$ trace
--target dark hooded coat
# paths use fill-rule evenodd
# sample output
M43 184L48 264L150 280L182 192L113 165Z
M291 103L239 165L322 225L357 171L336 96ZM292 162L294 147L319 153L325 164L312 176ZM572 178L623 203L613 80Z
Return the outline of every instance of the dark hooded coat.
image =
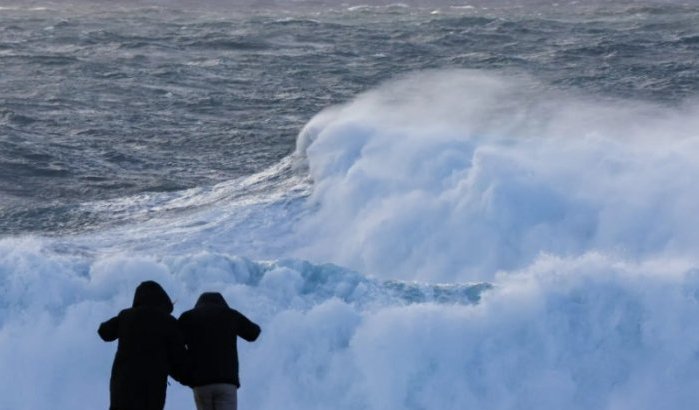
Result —
M185 369L186 352L184 342L176 320L171 314L174 305L159 283L147 281L140 284L136 290L132 307L121 311L117 316L101 324L98 331L101 338L106 341L118 340L118 346L112 369L110 384L110 410L160 410L164 408L168 375L182 382Z
M229 307L220 293L209 292L201 294L194 309L184 312L179 319L179 324L184 335L191 361L191 368L188 377L190 386L195 387L211 384L220 383L232 384L240 388L239 373L239 366L237 350L237 337L239 336L248 341L255 341L261 332L260 327L236 310Z

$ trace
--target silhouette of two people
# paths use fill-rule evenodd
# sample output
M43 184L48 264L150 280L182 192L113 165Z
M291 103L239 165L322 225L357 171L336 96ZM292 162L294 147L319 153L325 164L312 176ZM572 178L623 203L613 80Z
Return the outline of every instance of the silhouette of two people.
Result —
M183 313L178 321L172 315L173 305L168 295L159 284L153 281L146 281L137 286L132 307L123 310L116 316L101 324L98 331L101 338L106 341L119 340L110 378L110 410L160 410L164 408L168 375L183 384L193 388L197 410L235 410L237 406L237 390L240 386L237 347L237 336L249 341L257 340L261 328L239 312L229 307L220 293L210 292L202 294L193 309Z

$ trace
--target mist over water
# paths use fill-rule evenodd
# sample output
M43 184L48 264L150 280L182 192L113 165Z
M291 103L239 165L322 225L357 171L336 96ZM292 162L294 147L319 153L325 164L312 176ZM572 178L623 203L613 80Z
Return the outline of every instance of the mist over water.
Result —
M231 305L262 325L263 334L256 344L241 343L241 408L278 409L693 409L699 399L699 278L696 174L699 170L699 109L696 68L698 9L692 6L580 5L568 9L415 7L343 7L211 14L172 4L103 11L35 5L0 11L0 83L7 93L0 96L0 359L0 409L107 408L109 376L115 345L99 341L97 325L131 304L134 288L143 280L158 280L175 301L175 315L189 309L202 291L220 291ZM193 409L191 391L173 382L168 391L167 410Z

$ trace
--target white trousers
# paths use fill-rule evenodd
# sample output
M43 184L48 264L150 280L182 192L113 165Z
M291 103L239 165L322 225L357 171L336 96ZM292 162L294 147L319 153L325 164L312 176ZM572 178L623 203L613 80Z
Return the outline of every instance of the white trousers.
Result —
M196 387L193 390L195 402L197 410L237 410L237 387L232 384L213 384Z

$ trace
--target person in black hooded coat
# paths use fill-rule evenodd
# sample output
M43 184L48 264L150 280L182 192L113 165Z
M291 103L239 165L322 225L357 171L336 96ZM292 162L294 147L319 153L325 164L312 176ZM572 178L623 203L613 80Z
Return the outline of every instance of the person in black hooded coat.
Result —
M116 316L101 324L98 333L104 341L110 342L118 339L118 345L112 369L110 383L110 410L163 410L165 402L168 375L183 383L186 367L186 351L184 341L176 320L171 314L173 305L168 295L159 284L153 281L147 281L140 284L136 289L132 307L123 310Z
M240 386L237 347L237 336L251 342L257 339L261 331L260 327L235 309L230 308L221 294L216 292L206 292L200 296L193 309L183 313L178 321L183 333L190 357L191 365L187 384L193 388L197 409L235 409L237 405L237 390Z

